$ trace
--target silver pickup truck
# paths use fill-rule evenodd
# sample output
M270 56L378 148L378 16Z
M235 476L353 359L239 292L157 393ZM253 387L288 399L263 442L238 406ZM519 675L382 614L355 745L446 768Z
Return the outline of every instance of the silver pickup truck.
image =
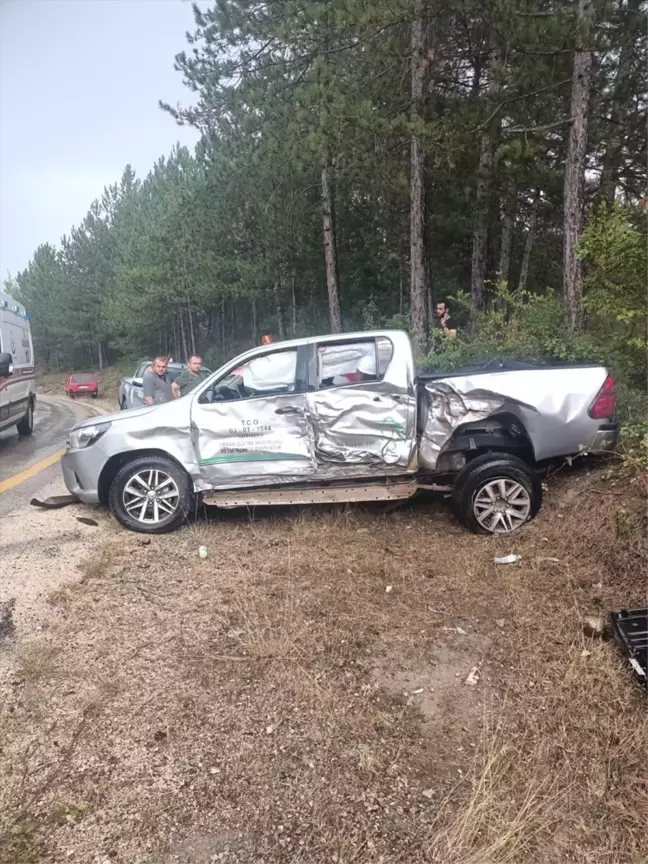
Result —
M379 331L301 339L255 348L224 365L188 395L171 403L89 419L71 429L61 465L68 490L84 502L108 504L117 519L130 530L152 533L170 531L183 522L199 500L225 508L266 505L385 501L411 498L419 489L450 492L458 518L474 532L509 533L535 516L541 504L542 488L537 469L540 463L585 452L610 452L616 445L614 380L601 365L542 366L498 361L454 373L416 375L409 336L400 331Z

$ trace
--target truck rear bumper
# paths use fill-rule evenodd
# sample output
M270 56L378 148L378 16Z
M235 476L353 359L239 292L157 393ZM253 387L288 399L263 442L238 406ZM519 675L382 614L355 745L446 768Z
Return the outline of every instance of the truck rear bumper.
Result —
M600 426L589 450L590 453L597 454L610 453L615 451L619 442L619 436L620 432L618 424L614 423L608 423Z

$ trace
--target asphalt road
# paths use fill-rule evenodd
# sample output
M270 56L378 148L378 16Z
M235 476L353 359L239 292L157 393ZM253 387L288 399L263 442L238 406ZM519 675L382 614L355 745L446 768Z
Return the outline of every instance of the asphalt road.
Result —
M37 395L33 434L29 437L20 437L14 427L0 433L0 516L24 505L45 486L61 476L59 458L64 449L67 432L74 424L91 415L91 410L83 403L67 401L62 398Z

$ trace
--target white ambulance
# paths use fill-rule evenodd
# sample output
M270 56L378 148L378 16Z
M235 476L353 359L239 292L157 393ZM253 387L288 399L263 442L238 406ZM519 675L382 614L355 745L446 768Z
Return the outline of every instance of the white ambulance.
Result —
M25 309L8 295L0 291L0 430L16 425L20 435L32 435L33 423L35 401L35 372L29 316Z

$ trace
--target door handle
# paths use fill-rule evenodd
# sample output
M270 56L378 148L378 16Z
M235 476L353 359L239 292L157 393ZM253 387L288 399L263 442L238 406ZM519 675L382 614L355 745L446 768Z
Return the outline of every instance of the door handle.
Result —
M393 397L394 401L399 402L401 401L401 396L399 395L393 395Z
M303 412L299 407L295 406L286 406L282 408L277 408L274 413L279 415L288 414L298 414Z

